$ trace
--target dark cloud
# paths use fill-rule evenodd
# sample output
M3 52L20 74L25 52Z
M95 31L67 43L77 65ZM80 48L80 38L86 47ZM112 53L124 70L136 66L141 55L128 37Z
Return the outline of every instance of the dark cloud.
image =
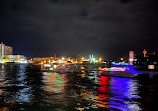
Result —
M83 17L87 17L88 16L88 12L85 10L83 8L80 12L80 16Z
M17 2L13 3L10 5L11 10L22 10L24 8Z
M121 2L126 4L127 3L133 0L120 0Z
M58 3L60 1L58 0L50 0L50 2L54 3Z
M158 50L156 43L158 34L158 20L156 1L154 0L91 0L29 0L25 1L17 0L2 0L0 3L0 41L4 41L5 43L14 47L15 53L24 54L28 56L54 56L55 53L60 56L64 55L69 56L87 55L89 54L100 55L104 56L108 58L117 58L119 54L121 56L128 55L128 50L134 50L138 51L144 49L144 48Z

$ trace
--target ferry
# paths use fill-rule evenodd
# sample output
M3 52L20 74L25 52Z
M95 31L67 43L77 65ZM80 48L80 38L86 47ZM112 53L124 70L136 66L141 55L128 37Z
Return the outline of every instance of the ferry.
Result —
M102 68L101 71L101 75L111 76L126 77L135 77L139 75L140 74L142 74L140 72L135 70L131 65L127 63L125 64L118 63L116 64L111 64L111 67L107 68Z
M66 71L63 70L67 68L63 68L65 67L65 64L63 63L52 63L48 64L48 63L41 66L41 70L45 72L61 72L61 73Z
M47 72L51 72L66 73L80 73L81 71L76 64L72 64L60 63L53 63L49 64L44 64L41 69L42 71Z

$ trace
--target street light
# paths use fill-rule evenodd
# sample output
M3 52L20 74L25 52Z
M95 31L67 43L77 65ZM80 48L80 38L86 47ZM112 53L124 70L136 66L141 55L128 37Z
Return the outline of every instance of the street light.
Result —
M100 63L102 60L102 58L99 58Z

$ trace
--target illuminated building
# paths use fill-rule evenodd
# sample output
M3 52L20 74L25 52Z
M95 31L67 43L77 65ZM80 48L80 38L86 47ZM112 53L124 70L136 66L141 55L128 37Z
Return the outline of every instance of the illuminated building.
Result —
M134 51L130 51L129 54L129 62L132 66L134 59Z
M56 59L53 57L49 57L41 58L35 57L37 58L33 58L30 60L34 63L39 63L43 62L44 63L50 63L54 60Z
M89 59L91 63L95 63L96 61L96 60L93 55L89 55Z
M158 71L158 55L157 57L156 52L149 51L147 55L146 56L144 52L144 55L139 56L141 55L136 55L133 63L136 70L145 71L150 71L152 69L154 71ZM151 65L153 68L150 68Z
M13 48L9 46L7 46L4 44L2 43L4 42L1 42L0 47L0 55L12 55L13 53Z
M22 63L26 63L27 60L25 56L23 55L0 55L1 61L5 63L6 62L11 62Z
M139 65L143 66L152 65L158 65L158 56L154 55L151 54L151 56L149 53L148 57L136 56L136 58L134 62L134 65Z
M27 60L25 56L23 55L13 55L13 48L9 46L7 46L4 44L2 43L4 42L1 42L0 47L0 62L3 63L10 62L23 63L27 63Z

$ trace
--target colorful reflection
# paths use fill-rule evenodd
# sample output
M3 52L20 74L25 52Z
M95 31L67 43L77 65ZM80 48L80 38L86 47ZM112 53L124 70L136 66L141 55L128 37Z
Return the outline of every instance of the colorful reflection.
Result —
M30 87L26 84L27 82L25 81L27 76L26 75L26 65L2 65L0 68L0 93L1 97L0 101L0 105L5 104L3 105L8 107L2 107L1 106L0 111L10 111L10 109L13 105L22 104L26 104L31 102L32 100L32 92Z
M7 68L6 66L0 68L1 75L0 76L0 88L1 86L0 93L1 97L0 102L1 103L0 110L8 110L14 106L18 106L15 111L19 110L19 106L23 111L32 111L38 109L50 111L55 110L71 111L78 110L91 111L95 110L100 111L106 110L117 111L141 111L140 105L143 105L136 101L140 98L138 92L138 80L131 78L122 78L114 77L98 76L101 75L94 71L88 72L82 72L82 74L75 73L67 74L62 74L51 72L40 72L28 69L26 72L26 67L21 66L15 67L16 66Z
M66 81L65 77L66 79L65 74L54 73L50 72L44 72L43 75L45 85L44 89L47 91L51 92L60 93L61 91L61 94L64 90L64 85L66 84L64 84Z
M138 104L140 104L135 100L139 98L138 93L138 85L136 80L130 78L126 78L112 77L111 80L110 84L111 86L110 90L111 94L110 103L109 101L109 106L111 109L115 109L123 111L137 111L141 110L141 109Z
M97 95L99 97L97 97L95 102L97 103L95 104L101 107L106 107L107 109L108 105L110 91L108 90L110 90L109 87L110 78L105 76L102 76L99 78L100 84L99 88L98 86Z

